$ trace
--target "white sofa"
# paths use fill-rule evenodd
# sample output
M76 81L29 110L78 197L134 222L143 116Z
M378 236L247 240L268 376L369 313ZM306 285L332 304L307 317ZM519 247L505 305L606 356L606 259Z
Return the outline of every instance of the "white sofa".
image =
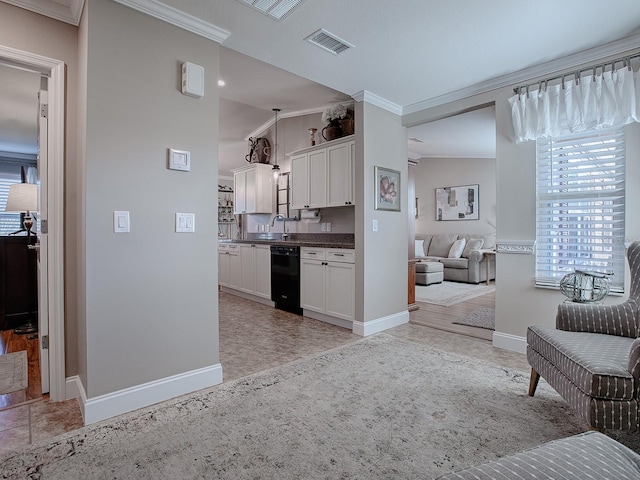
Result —
M444 280L478 284L487 280L487 262L489 262L490 279L495 279L495 255L485 255L483 250L495 250L495 234L464 234L454 233L452 234L416 234L415 238L416 244L415 258L421 261L434 261L441 262L444 266ZM456 252L451 252L455 242L464 240L464 247Z

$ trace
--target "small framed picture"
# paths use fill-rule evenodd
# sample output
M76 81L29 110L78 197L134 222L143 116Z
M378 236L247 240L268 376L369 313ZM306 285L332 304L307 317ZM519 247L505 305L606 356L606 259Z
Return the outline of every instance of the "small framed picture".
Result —
M374 166L375 190L375 203L374 207L376 210L401 211L401 175L400 171Z

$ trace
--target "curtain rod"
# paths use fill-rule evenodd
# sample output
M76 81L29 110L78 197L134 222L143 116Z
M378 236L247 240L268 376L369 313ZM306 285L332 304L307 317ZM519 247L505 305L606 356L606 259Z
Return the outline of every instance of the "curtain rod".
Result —
M538 85L541 90L544 83L545 89L549 82L561 79L563 84L566 77L574 76L578 83L583 72L592 71L595 79L596 71L600 68L603 73L609 64L614 71L616 64L622 62L624 67L631 69L631 59L640 58L640 52L619 58L613 60L598 64L572 72L531 83L522 86L516 87L513 90L515 94L520 94L524 91L528 92L529 87Z

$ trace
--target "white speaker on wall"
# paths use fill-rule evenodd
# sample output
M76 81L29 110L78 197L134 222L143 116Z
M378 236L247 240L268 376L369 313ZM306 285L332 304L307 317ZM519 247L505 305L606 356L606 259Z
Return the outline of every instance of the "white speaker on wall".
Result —
M204 69L202 66L189 62L184 62L182 65L182 94L190 96L197 98L200 98L204 96Z

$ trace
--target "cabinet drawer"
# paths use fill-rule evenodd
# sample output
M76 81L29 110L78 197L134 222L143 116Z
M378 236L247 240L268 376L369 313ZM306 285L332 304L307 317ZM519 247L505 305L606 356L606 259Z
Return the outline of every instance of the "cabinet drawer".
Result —
M228 251L228 249L229 245L225 243L220 243L218 246L219 253L220 252L224 252Z
M239 249L240 245L238 244L229 244L228 247L229 254L234 255L238 255L239 253Z
M326 257L324 248L301 247L300 252L301 258L311 259L324 260Z
M326 250L326 260L330 261L348 263L355 263L355 250L351 249L340 249L330 248Z

